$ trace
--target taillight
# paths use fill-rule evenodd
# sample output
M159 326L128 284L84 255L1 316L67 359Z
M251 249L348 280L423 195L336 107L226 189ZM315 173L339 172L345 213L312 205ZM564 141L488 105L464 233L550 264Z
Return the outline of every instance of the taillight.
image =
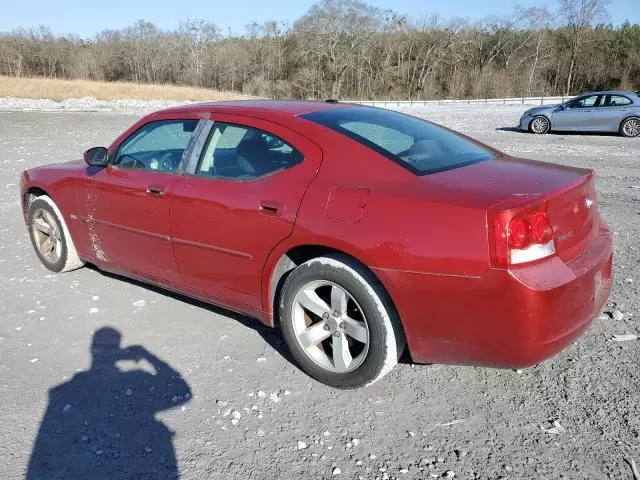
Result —
M493 255L495 263L499 266L506 267L513 265L529 263L548 257L556 253L552 229L547 212L547 202L543 201L531 206L524 207L520 206L496 212L492 215L494 236Z

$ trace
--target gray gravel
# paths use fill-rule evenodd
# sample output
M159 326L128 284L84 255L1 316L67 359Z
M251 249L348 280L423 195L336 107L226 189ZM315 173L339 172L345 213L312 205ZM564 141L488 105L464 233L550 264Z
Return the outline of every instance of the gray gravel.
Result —
M252 479L333 478L597 479L601 478L632 479L631 468L624 458L640 460L639 300L640 172L640 139L624 139L614 136L560 135L534 136L497 128L514 126L523 108L506 106L436 107L409 110L474 136L512 154L596 169L601 211L615 233L615 286L605 312L577 343L546 363L520 371L401 363L389 376L368 389L355 392L336 391L314 382L292 365L277 334L249 319L85 268L65 275L52 275L37 262L21 218L18 195L19 172L28 167L79 157L86 147L108 143L137 117L112 113L30 112L1 112L0 117L0 281L0 472L0 479L23 477L48 403L48 391L91 367L89 349L94 331L107 325L121 332L123 346L140 345L180 374L166 381L185 392L173 395L172 404L150 411L151 390L129 387L116 392L77 389L52 414L63 422L47 429L49 446L58 447L63 462L69 447L92 458L87 464L99 469L128 456L158 466L162 459L146 428L158 428L152 414L171 431L180 476L185 479L224 478ZM74 430L55 426L79 415L90 397L114 409L101 433L87 420ZM118 364L125 370L154 369L146 360L138 364L130 360ZM171 469L155 471L155 478L170 478ZM111 473L111 478L129 478L126 469ZM614 342L614 336L637 337Z
M0 111L60 111L83 112L117 112L129 114L143 114L162 109L184 104L186 102L180 102L169 100L133 100L129 99L115 100L99 100L93 97L75 98L70 98L59 102L49 99L26 99L11 97L0 97Z

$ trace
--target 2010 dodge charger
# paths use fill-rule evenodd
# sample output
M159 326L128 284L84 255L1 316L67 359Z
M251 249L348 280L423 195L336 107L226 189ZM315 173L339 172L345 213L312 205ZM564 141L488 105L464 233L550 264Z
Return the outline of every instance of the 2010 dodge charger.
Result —
M611 287L612 236L598 213L593 171L513 158L459 134L420 119L390 111L334 102L274 101L247 101L180 106L143 117L108 148L98 147L86 151L83 160L41 167L22 172L21 185L24 215L36 253L46 267L56 272L69 271L89 262L101 269L142 280L247 314L273 327L278 324L296 362L312 377L337 388L358 388L376 381L391 370L406 347L415 362L518 367L534 364L558 352L584 331L605 302Z

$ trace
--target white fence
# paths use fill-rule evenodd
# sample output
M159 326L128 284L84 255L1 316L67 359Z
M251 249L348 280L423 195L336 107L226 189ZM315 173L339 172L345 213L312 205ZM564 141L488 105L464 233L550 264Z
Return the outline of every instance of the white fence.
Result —
M509 105L544 105L555 104L563 102L572 97L522 97L518 98L482 99L448 100L343 100L347 102L380 107L391 107L441 105L456 105L479 104L500 105L498 104Z

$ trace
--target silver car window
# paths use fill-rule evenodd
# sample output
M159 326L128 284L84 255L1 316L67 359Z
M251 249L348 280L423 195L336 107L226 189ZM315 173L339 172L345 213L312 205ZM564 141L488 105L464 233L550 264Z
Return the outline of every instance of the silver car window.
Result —
M605 107L609 107L624 106L629 105L633 102L630 99L622 95L605 95L601 102L600 106Z
M600 95L592 95L584 97L578 98L571 101L567 104L568 107L573 108L589 108L597 106L597 101Z

